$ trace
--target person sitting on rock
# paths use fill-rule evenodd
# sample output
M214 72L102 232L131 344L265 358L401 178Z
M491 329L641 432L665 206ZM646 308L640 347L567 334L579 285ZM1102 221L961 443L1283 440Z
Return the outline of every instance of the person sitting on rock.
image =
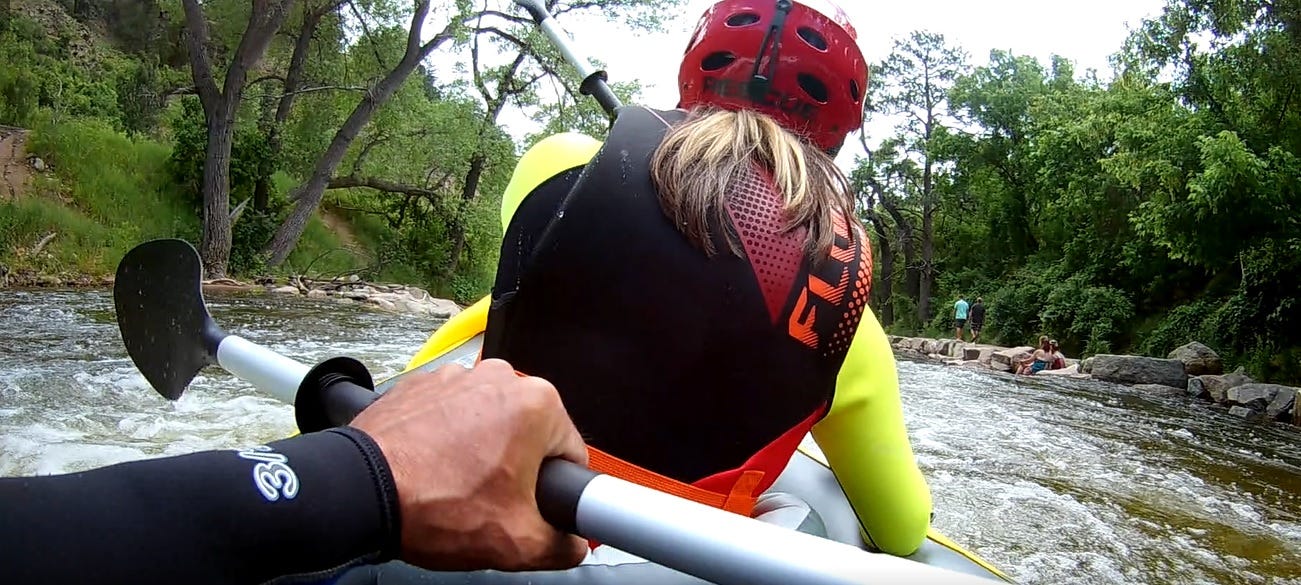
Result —
M1032 375L1047 368L1051 363L1052 359L1049 345L1050 339L1045 335L1040 335L1038 347L1030 357L1021 361L1016 372L1017 374L1026 375Z
M1060 369L1064 369L1066 366L1065 356L1061 352L1057 340L1053 339L1049 341L1049 356L1051 359L1051 364L1047 369L1055 370Z

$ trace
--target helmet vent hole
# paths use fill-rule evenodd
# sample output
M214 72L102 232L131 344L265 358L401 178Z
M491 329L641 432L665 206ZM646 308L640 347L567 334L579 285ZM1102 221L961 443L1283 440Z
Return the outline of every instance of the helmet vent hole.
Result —
M859 86L856 80L849 80L849 90L852 101L856 103L860 100L861 95Z
M824 37L814 29L807 27L800 27L797 31L798 36L811 46L820 51L826 51L828 47L828 43Z
M829 93L827 87L822 81L811 75L802 73L797 76L798 85L803 89L803 91L816 101L823 104L827 103Z
M736 57L732 53L726 52L715 52L704 58L701 65L702 69L706 71L715 71L723 68L735 61Z
M760 18L756 13L741 13L730 16L726 21L726 25L730 27L742 27L751 25L758 22Z

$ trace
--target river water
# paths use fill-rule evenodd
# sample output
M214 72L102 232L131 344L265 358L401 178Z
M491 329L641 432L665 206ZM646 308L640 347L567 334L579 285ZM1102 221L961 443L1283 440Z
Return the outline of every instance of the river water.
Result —
M1278 426L1251 425L1207 406L1176 399L1147 398L1121 387L1093 382L1025 378L904 361L899 364L906 418L917 455L934 493L937 528L1025 583L1301 583L1301 434ZM204 372L181 399L171 403L154 394L126 356L114 322L112 298L107 291L0 291L0 473L7 475L63 473L134 459L256 444L294 433L292 410L214 368ZM379 379L397 372L438 321L316 301L255 295L209 297L213 317L227 329L308 364L340 354L361 358Z

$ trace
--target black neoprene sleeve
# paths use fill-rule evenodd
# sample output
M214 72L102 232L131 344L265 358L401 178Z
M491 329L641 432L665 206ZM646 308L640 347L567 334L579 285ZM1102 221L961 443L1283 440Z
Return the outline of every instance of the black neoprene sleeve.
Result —
M365 433L347 426L299 436L242 451L215 451L124 463L84 472L63 475L0 479L0 581L15 583L150 583L223 584L320 581L354 564L392 559L398 552L400 530L396 489L390 470L377 445Z

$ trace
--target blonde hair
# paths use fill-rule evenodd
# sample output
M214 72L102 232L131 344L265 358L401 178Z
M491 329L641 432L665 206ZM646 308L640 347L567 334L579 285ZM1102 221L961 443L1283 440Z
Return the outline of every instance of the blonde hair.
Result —
M803 226L807 228L806 252L815 258L829 251L835 238L834 214L843 214L846 226L853 226L853 199L848 181L829 155L782 128L774 119L761 113L746 110L696 109L685 120L670 129L652 157L650 171L664 212L693 244L712 256L714 252L708 226L711 212L720 225L727 225L725 202L731 191L752 180L757 166L771 174L773 187L783 196L786 219L783 234ZM744 255L734 235L729 229L726 234L729 247L738 256Z

